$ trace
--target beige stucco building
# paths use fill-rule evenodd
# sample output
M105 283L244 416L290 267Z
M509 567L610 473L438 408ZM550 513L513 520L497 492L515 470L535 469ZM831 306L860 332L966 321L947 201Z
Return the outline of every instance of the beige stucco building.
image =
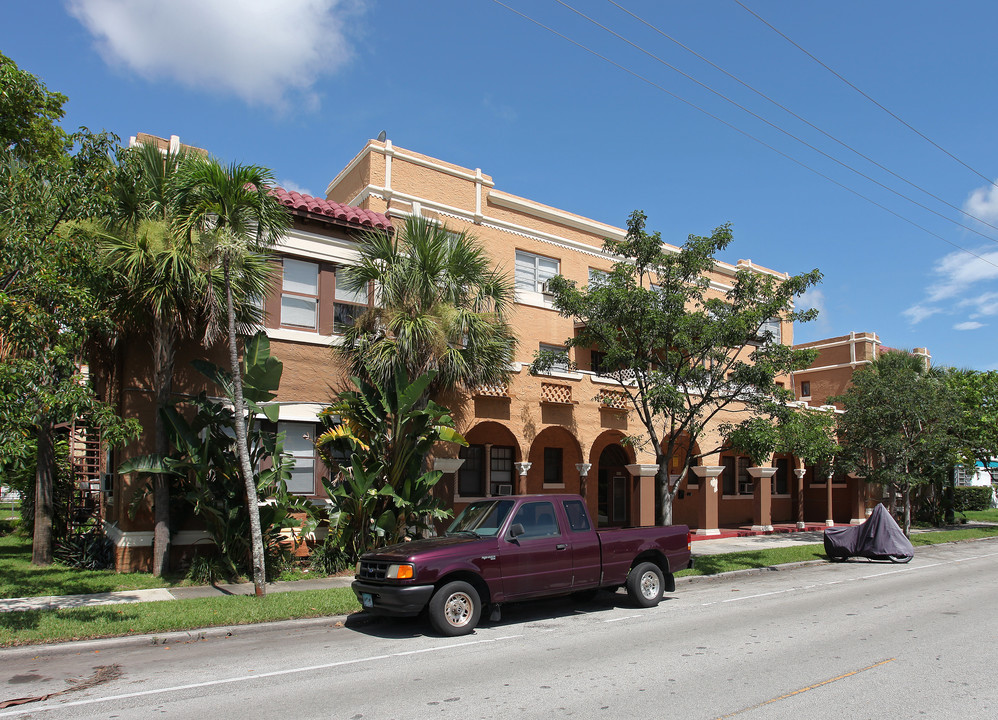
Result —
M434 463L446 474L438 489L457 511L474 498L515 493L571 492L584 495L592 513L604 525L655 524L655 449L623 442L625 437L644 433L617 381L599 374L599 353L582 349L572 350L571 365L535 376L527 370L537 350L560 348L575 331L573 320L559 316L545 290L545 281L558 273L584 285L594 271L609 270L615 259L602 250L605 237L623 239L626 230L499 190L489 175L394 146L390 141L371 140L330 182L324 200L278 189L274 193L293 212L294 226L279 246L273 288L264 300L265 326L274 353L285 366L277 403L281 406L278 428L287 434L286 449L297 458L290 490L320 500L322 468L312 446L318 426L318 413L346 381L333 352L344 326L374 301L373 293L348 292L337 285L337 270L356 261L358 232L389 229L406 216L419 215L475 235L495 263L514 277L516 293L512 324L519 336L511 382L505 387L485 387L440 400L452 410L459 431L469 440L469 448L440 453ZM685 480L674 504L674 520L711 535L721 527L749 526L760 529L798 521L801 497L808 521L825 522L829 495L803 480L796 458L774 457L775 477L756 481L747 472L749 461L730 452L702 458L702 465L724 469L714 481ZM128 478L116 478L106 516L109 534L118 546L119 567L142 567L148 560L152 538L149 509L132 518L127 510L137 486ZM146 349L135 345L124 358L116 392L122 412L153 427ZM836 341L819 349L831 366L811 369L781 381L795 387L809 378L815 390L832 392L839 375L827 376L824 370L844 371ZM785 279L785 274L741 260L735 265L717 262L709 278L711 288L720 295L730 288L736 271L743 268ZM864 517L862 493L852 486L836 491L834 520L847 523ZM180 518L173 541L181 554L205 538L190 517ZM178 359L177 395L197 392L204 386L184 358ZM793 344L793 326L784 322L775 329L779 343ZM717 427L708 427L702 447L721 445ZM866 359L867 347L856 338L852 357ZM125 451L129 455L150 451L149 439Z

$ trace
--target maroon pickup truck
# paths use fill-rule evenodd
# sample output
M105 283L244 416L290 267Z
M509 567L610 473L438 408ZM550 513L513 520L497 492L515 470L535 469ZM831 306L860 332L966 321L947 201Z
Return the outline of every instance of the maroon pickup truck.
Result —
M675 591L673 572L691 566L690 539L687 526L594 529L583 498L571 495L537 495L486 499L468 505L443 536L390 546L362 555L352 587L365 611L386 615L414 616L426 609L434 629L445 635L461 635L473 632L486 605L492 607L491 619L498 620L501 603L574 593L582 594L625 586L631 599L641 607L657 606L665 590Z

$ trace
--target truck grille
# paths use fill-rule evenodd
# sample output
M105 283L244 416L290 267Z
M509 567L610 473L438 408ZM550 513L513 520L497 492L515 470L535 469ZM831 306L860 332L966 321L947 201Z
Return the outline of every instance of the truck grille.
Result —
M384 561L362 560L357 575L357 579L372 580L385 580L389 563Z

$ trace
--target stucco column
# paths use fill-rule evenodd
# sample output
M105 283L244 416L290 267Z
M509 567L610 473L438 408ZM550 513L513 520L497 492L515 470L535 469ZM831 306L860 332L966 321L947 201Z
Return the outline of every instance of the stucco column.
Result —
M804 485L803 483L806 472L806 468L795 468L794 472L796 479L796 483L795 487L796 493L796 525L797 529L801 530L805 529L804 512Z
M854 473L849 473L847 477L848 489L850 500L850 524L855 525L862 524L866 518L866 484L865 480Z
M748 467L747 472L754 478L753 503L754 523L751 530L758 532L771 532L773 528L771 516L772 501L771 496L771 480L777 469L773 467Z
M698 504L698 526L694 534L706 536L719 535L720 531L718 525L718 507L719 501L718 478L724 470L724 466L694 466L690 468L700 480Z
M830 470L826 479L826 526L834 526L833 511L833 474Z
M587 476L593 464L588 463L578 463L574 465L579 474L580 482L580 494L583 498L587 498Z
M633 485L630 522L634 526L652 526L656 525L655 510L655 477L660 467L656 464L630 464L625 466L633 478Z
M517 487L516 494L525 496L527 487L527 474L532 466L532 462L516 462L514 464L517 469L519 474L517 482Z

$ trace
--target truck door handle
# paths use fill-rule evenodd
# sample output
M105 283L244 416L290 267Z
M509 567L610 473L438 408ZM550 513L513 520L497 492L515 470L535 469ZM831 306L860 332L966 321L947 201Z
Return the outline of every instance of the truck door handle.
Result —
M556 550L563 550L567 549L567 544L561 543L563 544L557 544L556 546Z

